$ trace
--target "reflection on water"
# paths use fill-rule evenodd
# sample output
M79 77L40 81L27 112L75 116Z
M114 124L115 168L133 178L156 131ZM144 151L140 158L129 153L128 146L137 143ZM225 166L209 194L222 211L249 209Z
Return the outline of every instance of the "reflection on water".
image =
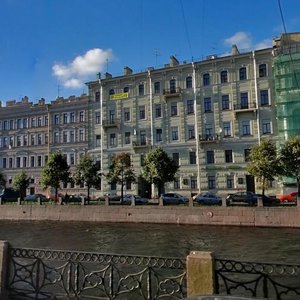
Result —
M183 257L193 250L207 250L215 252L219 256L236 259L256 261L291 263L299 263L300 241L300 229L286 228L266 228L184 225L133 224L121 223L98 223L76 222L32 222L0 221L0 239L9 241L13 246L22 247L49 248L53 249L85 251L134 255L145 255Z

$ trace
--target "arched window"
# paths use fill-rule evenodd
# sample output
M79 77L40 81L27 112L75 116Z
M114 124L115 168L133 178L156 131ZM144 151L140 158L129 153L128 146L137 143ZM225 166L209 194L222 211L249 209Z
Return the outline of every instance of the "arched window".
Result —
M188 76L186 79L186 88L192 88L193 87L192 80L192 76Z
M210 74L209 73L205 73L204 75L203 73L203 86L207 86L210 85Z

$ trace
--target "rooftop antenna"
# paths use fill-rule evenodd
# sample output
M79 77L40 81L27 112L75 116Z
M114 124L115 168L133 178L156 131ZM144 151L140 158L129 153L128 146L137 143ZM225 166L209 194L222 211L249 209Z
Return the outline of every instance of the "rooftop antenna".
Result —
M58 95L60 95L61 87L58 83L57 88L57 98L61 97Z
M161 52L160 54L159 49L154 49L155 61L155 65L157 68L158 56L161 56Z

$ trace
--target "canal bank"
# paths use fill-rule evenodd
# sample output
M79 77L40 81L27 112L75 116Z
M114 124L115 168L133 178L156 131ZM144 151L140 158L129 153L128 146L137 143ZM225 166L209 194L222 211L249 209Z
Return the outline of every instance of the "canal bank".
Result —
M240 207L206 206L201 207L179 206L131 206L113 205L109 206L105 205L30 205L2 205L0 211L0 220L13 220L42 221L46 220L53 221L81 221L100 222L143 223L166 224L207 225L269 227L289 227L300 228L300 220L299 216L300 206L280 207Z

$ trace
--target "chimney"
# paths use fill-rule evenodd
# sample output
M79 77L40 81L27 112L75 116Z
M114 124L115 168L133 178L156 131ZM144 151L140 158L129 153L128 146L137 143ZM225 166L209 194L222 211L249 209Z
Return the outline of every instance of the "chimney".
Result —
M131 75L133 73L132 69L127 66L125 66L124 69L124 75Z
M104 79L108 79L112 78L112 75L109 73L107 71L104 75Z
M232 45L231 55L233 56L238 55L240 54L238 48L236 44Z
M179 61L177 60L175 56L171 55L173 56L170 56L170 60L169 61L170 67L173 67L179 65Z

